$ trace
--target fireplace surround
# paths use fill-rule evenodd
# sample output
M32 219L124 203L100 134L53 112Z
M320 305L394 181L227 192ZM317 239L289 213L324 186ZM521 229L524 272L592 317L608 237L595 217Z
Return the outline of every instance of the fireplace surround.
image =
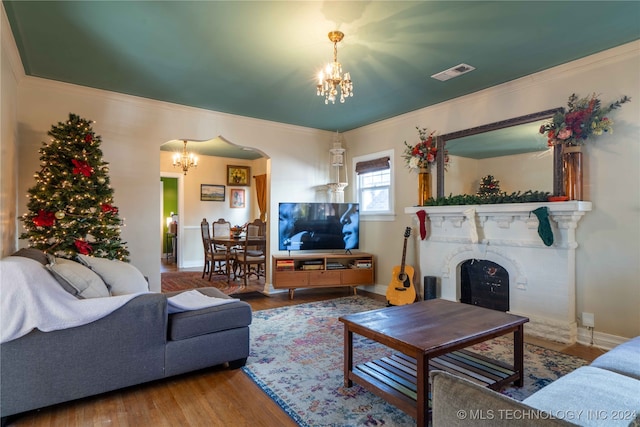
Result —
M530 318L530 322L525 327L527 334L570 344L576 342L577 335L575 250L579 247L576 238L576 229L580 220L585 213L592 210L592 202L576 201L569 202L419 207L406 207L404 213L412 215L414 224L418 224L419 216L415 214L421 210L425 211L426 238L422 241L418 235L416 244L419 266L415 283L421 283L416 279L426 276L437 276L439 282L438 297L453 301L461 301L461 264L468 260L486 260L498 264L507 270L509 279L509 312ZM542 206L547 207L554 240L552 245L546 247L538 233L538 219L531 211Z

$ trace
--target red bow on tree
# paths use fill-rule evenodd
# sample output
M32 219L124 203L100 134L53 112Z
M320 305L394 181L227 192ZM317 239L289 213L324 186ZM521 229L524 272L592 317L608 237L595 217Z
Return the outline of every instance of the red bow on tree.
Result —
M73 173L76 174L82 174L86 177L90 177L93 172L93 168L86 162L77 160L78 159L72 159L72 162L75 167L74 166Z
M90 133L86 135L84 139L85 142L89 143L91 142L93 138L92 133L91 135Z
M43 210L39 210L38 216L33 219L33 222L36 226L41 227L49 227L53 225L55 221L55 214L52 212L47 212Z
M79 253L86 255L90 254L93 250L90 244L84 240L76 239L74 243Z
M117 214L118 212L118 208L109 204L103 203L105 204L101 204L101 208L102 212L106 213L110 213Z

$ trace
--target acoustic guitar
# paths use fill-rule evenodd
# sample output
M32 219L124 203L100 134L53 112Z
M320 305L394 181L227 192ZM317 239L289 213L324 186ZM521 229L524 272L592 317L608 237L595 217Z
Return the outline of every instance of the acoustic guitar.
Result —
M387 301L391 305L404 305L414 303L416 298L416 293L413 281L414 271L413 267L405 264L407 243L407 240L411 233L411 227L406 227L404 235L404 242L401 265L393 267L392 275L392 279L388 287L386 294Z

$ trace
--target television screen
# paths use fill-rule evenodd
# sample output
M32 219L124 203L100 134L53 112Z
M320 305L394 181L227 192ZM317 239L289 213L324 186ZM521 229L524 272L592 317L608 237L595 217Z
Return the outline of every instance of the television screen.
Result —
M340 249L349 250L359 248L359 205L355 203L324 203L303 202L299 203L279 203L279 250L336 250Z

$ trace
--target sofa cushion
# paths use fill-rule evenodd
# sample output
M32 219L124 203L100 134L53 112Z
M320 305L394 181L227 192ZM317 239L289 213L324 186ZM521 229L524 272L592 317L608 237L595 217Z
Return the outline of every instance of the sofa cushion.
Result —
M22 248L10 256L17 256L32 259L38 262L43 265L47 265L49 262L47 257L45 253L39 249L33 248Z
M100 277L93 271L77 262L53 256L49 256L49 263L46 267L66 291L79 298L86 298L107 297L110 295L107 287Z
M79 254L78 258L80 262L91 269L100 276L109 288L112 295L124 295L142 292L147 292L149 289L148 284L142 273L134 266L128 263L117 260L95 257Z
M590 366L596 367L609 370L615 372L640 380L640 336L619 345L603 355L595 359Z
M567 417L572 416L571 422L584 426L629 426L640 412L640 381L606 370L589 366L583 366L553 382L524 400L523 403L555 415L563 414Z
M249 304L241 301L220 305L202 309L171 314L169 316L169 339L176 341L216 332L247 326L251 323L251 309ZM219 298L230 298L216 288L201 288L197 290L206 295ZM167 293L168 298L176 293Z

